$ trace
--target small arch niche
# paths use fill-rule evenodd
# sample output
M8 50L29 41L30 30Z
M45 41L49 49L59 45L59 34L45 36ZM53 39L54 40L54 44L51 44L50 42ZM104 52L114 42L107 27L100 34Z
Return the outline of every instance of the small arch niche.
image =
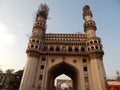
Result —
M78 52L79 51L78 47L75 47L75 52Z
M31 48L34 48L34 45L31 45Z
M81 47L81 52L85 52L85 48L83 47Z
M69 47L68 50L70 52L72 52L72 47Z
M60 47L56 47L56 51L59 52L60 51Z
M34 38L32 41L33 42L35 42Z
M90 41L90 44L93 44L93 41Z
M50 51L54 51L54 47L50 47L49 51L50 49Z
M96 39L94 42L95 43L97 43Z

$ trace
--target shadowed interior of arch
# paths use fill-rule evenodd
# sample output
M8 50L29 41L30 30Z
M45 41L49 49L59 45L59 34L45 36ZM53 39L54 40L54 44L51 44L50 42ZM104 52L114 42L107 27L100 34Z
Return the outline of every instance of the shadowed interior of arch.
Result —
M73 82L73 88L76 90L78 89L76 88L78 84L78 75L75 67L72 66L64 62L61 63L52 67L49 71L48 82L48 86L49 90L53 90L54 86L54 84L55 78L62 74L64 74L71 78ZM49 82L50 82L50 83L49 84ZM52 83L51 84L51 82L52 82Z

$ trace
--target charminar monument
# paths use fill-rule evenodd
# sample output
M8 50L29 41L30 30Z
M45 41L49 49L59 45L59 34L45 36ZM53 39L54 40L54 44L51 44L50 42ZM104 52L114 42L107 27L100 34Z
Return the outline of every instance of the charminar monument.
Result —
M22 78L21 84L19 90L55 90L54 86L54 82L56 77L62 74L64 74L71 78L73 87L74 90L106 90L106 76L104 67L103 62L103 57L104 53L103 48L101 41L101 40L96 34L96 26L95 21L92 20L93 15L88 5L83 6L83 18L85 22L84 23L84 34L80 33L73 34L63 33L65 34L55 33L46 33L47 27L46 22L48 17L49 9L47 5L45 4L41 4L36 14L36 16L32 31L32 34L29 39L28 46L26 50L27 56L27 60Z

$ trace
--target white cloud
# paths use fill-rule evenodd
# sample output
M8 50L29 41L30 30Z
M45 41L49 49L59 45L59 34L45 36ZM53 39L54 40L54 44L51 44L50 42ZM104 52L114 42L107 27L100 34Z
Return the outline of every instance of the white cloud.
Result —
M24 24L20 22L18 24L19 27L24 27Z
M5 24L0 23L0 41L1 45L0 43L0 48L7 47L11 45L15 42L15 36L9 33L8 30L7 26L3 25Z
M1 65L0 69L1 67L4 71L5 70L11 66L13 64L10 64L14 62L10 62L14 60L14 48L13 48L15 44L16 40L16 37L12 34L8 31L10 31L7 26L3 25L5 24L0 23L0 67Z
M7 27L0 23L0 31L1 33L5 33L7 31Z

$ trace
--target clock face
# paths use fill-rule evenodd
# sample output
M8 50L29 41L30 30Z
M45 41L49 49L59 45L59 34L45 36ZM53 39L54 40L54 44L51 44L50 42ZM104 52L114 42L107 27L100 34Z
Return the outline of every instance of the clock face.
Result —
M66 48L64 47L63 46L62 51L66 51Z
M34 29L33 31L33 35L38 35L38 29Z
M37 33L38 31L38 29L34 29L34 32Z

